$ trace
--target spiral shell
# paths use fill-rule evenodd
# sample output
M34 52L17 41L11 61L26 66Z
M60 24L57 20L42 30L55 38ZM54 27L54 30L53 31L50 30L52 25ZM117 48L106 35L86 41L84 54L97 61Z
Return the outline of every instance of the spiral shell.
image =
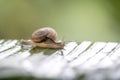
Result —
M33 32L31 38L33 42L38 43L43 42L49 39L53 41L55 41L57 37L57 33L54 29L47 27L43 28L41 28Z

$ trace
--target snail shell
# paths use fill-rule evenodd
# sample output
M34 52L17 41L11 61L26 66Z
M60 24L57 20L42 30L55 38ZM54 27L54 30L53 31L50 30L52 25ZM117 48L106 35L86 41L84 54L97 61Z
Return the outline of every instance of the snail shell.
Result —
M41 28L33 32L31 38L33 42L38 43L43 42L47 40L55 41L57 36L57 33L54 29L47 27L43 28Z

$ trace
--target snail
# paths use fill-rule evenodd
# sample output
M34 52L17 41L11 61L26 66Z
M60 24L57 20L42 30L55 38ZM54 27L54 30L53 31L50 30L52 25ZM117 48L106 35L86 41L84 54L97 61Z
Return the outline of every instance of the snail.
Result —
M56 42L57 34L57 33L53 28L47 27L43 27L45 28L41 28L33 32L31 36L31 40L22 40L21 43L27 45L37 46L43 48L63 48L65 44L65 42L64 41L58 42Z

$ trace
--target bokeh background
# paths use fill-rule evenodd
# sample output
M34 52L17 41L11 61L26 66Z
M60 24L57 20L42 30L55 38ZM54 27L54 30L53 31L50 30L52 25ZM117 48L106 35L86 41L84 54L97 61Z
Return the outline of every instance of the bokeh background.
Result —
M118 0L0 0L0 38L3 39L29 39L33 31L39 28L48 26L54 28L58 33L58 40L63 38L67 41L75 41L79 42L87 40L92 41L115 41L120 42L120 35L119 37L120 31L120 1Z

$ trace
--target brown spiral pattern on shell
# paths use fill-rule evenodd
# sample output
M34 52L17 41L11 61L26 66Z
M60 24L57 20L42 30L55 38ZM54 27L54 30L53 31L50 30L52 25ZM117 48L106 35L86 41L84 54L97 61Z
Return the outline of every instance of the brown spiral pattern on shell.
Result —
M33 42L38 43L43 42L49 39L50 40L55 41L57 37L57 32L53 29L49 27L44 27L46 28L41 28L37 30L32 33L31 38Z

